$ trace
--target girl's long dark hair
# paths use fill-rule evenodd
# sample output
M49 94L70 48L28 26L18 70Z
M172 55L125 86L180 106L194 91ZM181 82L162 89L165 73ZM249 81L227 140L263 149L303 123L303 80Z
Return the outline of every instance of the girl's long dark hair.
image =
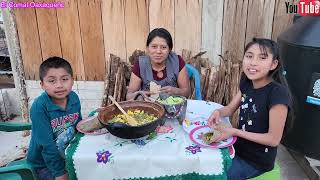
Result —
M284 75L283 63L281 59L280 58L280 54L278 44L274 41L269 39L259 38L253 38L253 40L247 44L244 50L244 54L253 44L258 44L262 53L268 56L268 52L273 55L273 60L278 60L278 64L276 68L273 70L269 72L269 76L271 76L273 80L279 83L284 86L287 90L289 94L290 105L289 106L288 113L285 125L284 132L284 137L292 127L293 125L294 114L293 103L293 97L291 91L290 91L288 83ZM242 81L249 81L249 80L246 75L242 71L241 80Z

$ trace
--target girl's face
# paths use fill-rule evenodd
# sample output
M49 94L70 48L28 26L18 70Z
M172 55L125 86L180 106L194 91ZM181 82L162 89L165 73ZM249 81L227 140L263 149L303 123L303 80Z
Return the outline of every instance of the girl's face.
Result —
M257 88L262 87L271 82L271 78L268 76L269 72L269 71L273 70L277 67L278 63L278 60L273 60L273 54L271 54L268 48L266 48L266 52L261 52L262 48L257 44L253 44L245 53L243 61L243 67L242 65L243 71L248 79L252 80L254 87Z
M147 47L147 52L150 57L150 58L153 63L160 64L164 63L167 58L170 51L169 47L165 39L160 37L155 37L150 43Z

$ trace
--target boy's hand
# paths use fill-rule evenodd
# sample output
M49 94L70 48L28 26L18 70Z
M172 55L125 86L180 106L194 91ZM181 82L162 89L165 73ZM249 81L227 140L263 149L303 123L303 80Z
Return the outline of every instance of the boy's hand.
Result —
M218 123L220 123L220 111L218 110L214 110L210 117L209 116L208 122L208 126L209 126L213 129L215 128Z
M68 180L68 175L66 172L64 175L56 177L55 180Z

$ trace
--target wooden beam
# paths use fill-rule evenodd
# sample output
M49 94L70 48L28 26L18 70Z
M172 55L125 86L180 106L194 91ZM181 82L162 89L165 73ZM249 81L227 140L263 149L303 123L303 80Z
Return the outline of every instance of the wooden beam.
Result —
M174 29L175 35L175 43L174 41L175 46L175 50L178 54L182 54L182 49L187 49L192 51L193 55L199 52L200 51L201 43L201 22L202 4L202 0L191 0L193 1L185 0L175 0L175 31Z
M84 65L86 80L103 80L105 73L105 61L103 36L101 10L101 0L78 0L79 17L82 42L83 55L84 59Z
M45 60L50 57L54 56L58 56L60 57L62 56L61 49L60 39L58 27L58 23L57 18L56 9L52 8L36 8L36 12L38 27L41 46L43 60ZM45 0L45 2L54 2L54 0ZM37 2L44 2L41 0L37 0ZM37 64L38 67L41 64Z
M222 55L229 53L230 56L232 60L242 60L245 42L246 30L247 16L248 0L242 0L238 1L230 0L225 0L224 5L223 31L222 44Z
M146 41L149 31L148 5L148 0L126 0L125 3L125 13L126 35L127 57L128 57L137 49L141 50L145 50L146 45Z
M294 15L293 13L291 14L286 12L286 5L285 3L293 4L297 4L298 0L289 0L285 1L281 0L276 0L275 4L275 8L274 17L272 28L272 39L276 41L277 41L277 37L284 31L293 23L293 19Z
M258 37L267 38L271 39L272 33L272 27L274 15L274 12L275 0L249 0L248 9L247 23L246 34L246 39L245 44L246 44L251 41L253 37Z
M174 33L175 35L174 28L174 1L172 0L150 0L149 7L149 15L150 27L150 31L156 28L160 28L161 27L167 29L170 33L174 43Z
M78 80L85 80L84 62L83 57L82 46L79 21L78 10L77 0L63 0L65 7L57 9L57 15L59 32L60 36L62 56L71 63L73 69L74 77Z
M202 38L201 51L208 51L202 56L209 58L210 62L211 62L216 65L220 63L218 54L219 55L221 54L222 32L223 12L224 0L214 0L216 1L208 0L203 0L202 17Z
M103 30L105 49L105 58L107 62L110 58L110 54L114 54L122 59L127 60L126 40L125 19L124 14L125 16L125 1L123 0L106 0L102 1L102 16Z
M22 57L24 66L25 78L28 79L35 80L39 80L39 66L42 62L42 55L39 36L38 29L38 27L36 19L35 9L33 8L22 8L24 9L16 8L18 9L14 9L16 25L18 32L18 38L20 42L21 52Z
M2 11L4 22L5 27L5 31L8 47L10 56L10 60L12 68L13 76L14 76L15 88L16 88L18 92L17 96L19 97L22 116L23 122L29 122L28 103L28 99L27 95L25 77L23 64L21 52L20 47L19 38L17 30L16 18L12 8L3 8Z

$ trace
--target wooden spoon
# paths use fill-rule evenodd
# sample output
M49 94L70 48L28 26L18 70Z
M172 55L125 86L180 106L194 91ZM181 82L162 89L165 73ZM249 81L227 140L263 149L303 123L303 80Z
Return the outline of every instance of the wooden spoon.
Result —
M109 95L108 97L118 108L126 117L128 121L128 124L132 126L137 126L138 124L136 120L132 117L128 115L116 101L113 97Z

